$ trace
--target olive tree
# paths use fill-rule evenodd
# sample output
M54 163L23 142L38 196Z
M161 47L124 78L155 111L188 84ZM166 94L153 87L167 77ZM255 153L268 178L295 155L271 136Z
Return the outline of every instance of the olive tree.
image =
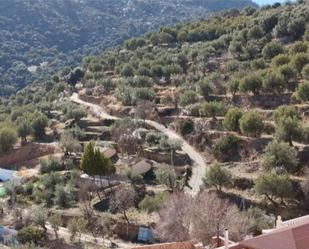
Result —
M263 160L263 166L266 170L270 171L270 170L278 168L282 168L286 170L288 172L295 172L298 163L297 160L297 154L294 148L291 147L286 143L276 141L272 141L274 142L269 143L265 149L265 152Z
M263 120L261 116L261 115L254 111L249 111L251 112L246 112L242 117L239 122L240 122L240 129L243 134L247 136L256 137L260 136L262 132L263 128Z
M231 186L232 184L232 176L230 172L222 166L220 164L216 163L209 167L209 168L206 172L203 180L204 180L205 185L208 187L215 187L216 190L220 192L222 192L222 187L226 187L227 188Z
M224 118L223 124L225 128L226 129L230 131L235 131L240 132L240 120L243 115L243 113L241 109L236 107L232 107L234 108L230 108Z

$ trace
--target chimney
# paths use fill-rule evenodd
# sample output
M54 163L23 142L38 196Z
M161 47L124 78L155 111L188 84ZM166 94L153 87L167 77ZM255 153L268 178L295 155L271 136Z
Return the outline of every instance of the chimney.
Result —
M229 249L229 234L228 229L225 229L224 236L224 243L225 249Z
M277 229L283 227L283 222L281 216L278 216L276 222L276 227Z

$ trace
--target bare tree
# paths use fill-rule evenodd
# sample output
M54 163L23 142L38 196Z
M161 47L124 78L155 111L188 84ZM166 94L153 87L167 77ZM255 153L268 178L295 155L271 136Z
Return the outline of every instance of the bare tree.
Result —
M127 210L135 205L136 193L132 186L123 186L115 192L111 199L110 204L110 209L114 211L116 211L122 213L127 223L127 233L128 235L129 218L128 220L127 214Z
M250 221L247 216L241 213L236 205L231 203L227 200L219 198L215 193L209 193L205 191L198 196L194 203L194 209L192 212L192 237L206 244L210 242L211 238L216 235L218 236L223 233L225 229L228 229L232 239L236 241L242 240L243 236L247 234L250 226Z
M181 192L178 192L171 195L164 204L159 212L160 220L156 227L156 233L160 240L169 242L176 241L182 241L190 239L190 231L191 213L193 208L192 203L192 199L188 196Z
M248 233L251 223L247 215L244 214L239 211L236 205L230 203L228 200L220 199L216 194L204 192L193 199L180 192L178 192L171 195L159 211L160 219L156 228L156 232L159 238L164 241L180 241L194 239L201 241L205 244L209 244L212 237L221 235L226 227L229 231L232 239L239 241Z
M135 117L144 120L149 119L151 116L153 108L153 103L149 101L145 100L139 100L135 108L134 113Z
M79 141L73 137L73 136L72 132L68 131L64 131L61 135L60 142L60 146L66 156L73 152L80 152L81 150L81 146Z

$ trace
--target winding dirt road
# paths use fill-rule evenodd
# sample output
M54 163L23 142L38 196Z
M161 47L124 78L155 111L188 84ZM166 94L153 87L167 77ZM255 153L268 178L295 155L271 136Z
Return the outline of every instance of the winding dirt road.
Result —
M168 138L173 139L179 139L182 143L182 149L191 159L194 163L192 171L192 175L189 184L193 189L186 188L185 191L192 196L195 196L199 191L202 184L202 178L203 178L206 166L205 162L202 156L194 147L190 145L179 135L175 132L167 128L163 125L157 122L150 120L144 120L148 125L161 132L165 134ZM91 108L92 112L98 117L104 119L109 119L116 120L120 118L112 116L107 113L101 106L81 100L76 92L71 97L71 101L84 106Z

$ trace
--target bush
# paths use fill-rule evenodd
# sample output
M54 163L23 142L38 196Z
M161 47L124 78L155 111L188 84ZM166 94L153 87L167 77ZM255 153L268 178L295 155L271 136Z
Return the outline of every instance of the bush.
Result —
M309 56L305 53L299 53L295 55L292 58L292 64L296 69L299 72L297 73L301 73L305 65L309 63Z
M309 64L305 66L304 67L302 71L302 76L307 80L309 80Z
M295 172L297 165L297 154L294 148L290 147L287 143L282 143L275 141L274 141L269 144L266 146L263 162L263 167L267 170L269 171L273 169L279 168L283 168L288 172Z
M281 44L278 44L278 42L270 42L263 48L262 53L263 57L266 59L271 59L279 54L283 52L283 49Z
M282 202L283 202L285 198L293 198L295 193L294 192L292 183L290 180L288 175L286 174L279 175L279 174L272 172L273 173L266 172L257 179L255 185L256 190L258 194L266 196L268 200L270 200L273 204L278 205L277 198Z
M200 116L200 111L201 105L200 103L197 103L193 104L186 106L185 110L186 110L187 115L193 116L197 117Z
M55 204L59 206L61 208L67 208L71 207L73 200L73 195L68 191L61 185L60 184L56 186L55 191L55 196L54 200Z
M32 128L34 135L36 139L42 139L44 137L45 133L45 128L46 128L48 124L48 120L46 116L44 114L40 114L40 113L36 115L32 121Z
M138 204L139 209L147 211L149 213L151 213L160 210L161 207L163 202L164 202L166 198L166 194L164 193L159 193L154 196L153 197L148 195Z
M194 104L194 103L198 102L198 96L196 92L191 90L187 90L189 91L186 91L180 95L179 102L181 106L186 106L190 104Z
M0 153L6 153L10 151L13 147L17 140L17 136L16 132L14 128L6 127L5 125L1 128L0 129Z
M255 94L258 94L261 89L263 82L263 81L262 77L258 74L251 74L253 75L249 75L242 79L240 82L239 88L241 92L251 92Z
M205 99L206 98L209 96L210 93L211 95L212 91L213 93L212 88L209 81L205 79L200 81L199 82L199 86L202 97L203 95Z
M299 84L297 91L297 96L301 101L305 102L309 100L309 82L306 82Z
M203 180L204 180L205 185L208 187L215 187L217 191L222 191L222 187L226 187L227 188L231 186L232 184L232 176L230 172L226 169L225 169L219 164L215 164L211 166L210 167L207 171Z
M43 238L44 236L44 232L37 227L32 225L22 228L19 232L18 230L17 239L18 241L23 244L28 243L33 243L37 245Z
M147 134L145 140L147 144L151 146L155 146L159 145L161 140L166 138L164 134L160 132L150 132L148 133Z
M233 135L229 135L222 138L218 141L214 147L213 151L215 158L219 160L224 161L228 160L230 156L231 156L236 152L237 152L239 144L239 138Z
M280 119L280 120L276 126L276 130L275 135L278 140L281 141L289 142L290 146L294 145L292 143L293 140L298 140L301 134L301 130L299 120L295 118L287 117L288 118L284 118Z
M236 96L235 95L239 89L240 82L237 80L232 80L234 81L229 81L227 85L227 88L228 92L232 94L232 96Z
M215 101L211 102L206 102L201 105L200 109L200 113L202 116L211 117L214 119L219 115L223 116L225 113L225 108L222 102L218 102Z
M297 76L297 72L294 68L294 67L289 64L288 65L284 65L280 67L279 68L278 70L280 74L284 77L285 81L287 82L293 79Z
M224 118L223 124L226 130L233 131L240 132L240 120L243 114L242 110L236 107L234 108L230 108Z
M270 92L279 94L283 92L285 88L286 82L284 78L280 73L274 72L269 72L266 76L263 82L263 87L266 92Z
M281 119L285 119L289 117L292 118L298 119L300 118L298 113L295 107L294 106L285 105L278 107L273 113L273 117L275 121L276 125L277 124L279 123Z
M278 55L272 59L272 63L276 66L278 67L284 65L288 64L290 61L290 57L286 55L282 54L280 54Z
M191 119L187 119L182 121L181 121L179 125L179 128L180 134L184 136L185 135L190 133L194 131L194 123Z
M50 172L59 171L63 170L64 168L62 164L58 158L52 157L51 156L47 159L45 159L41 160L40 165L40 170L41 174L50 173Z
M240 129L243 134L247 136L257 137L260 136L263 130L263 120L260 114L256 113L258 112L251 111L244 114L240 120Z

